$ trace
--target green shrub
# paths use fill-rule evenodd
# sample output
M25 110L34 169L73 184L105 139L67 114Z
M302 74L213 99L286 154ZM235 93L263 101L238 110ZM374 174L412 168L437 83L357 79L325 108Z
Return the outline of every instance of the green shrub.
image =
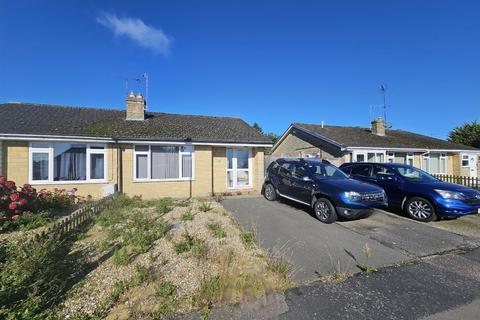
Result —
M184 222L193 220L193 216L191 212L190 211L186 211L188 212L183 213L180 218L181 221Z
M217 238L225 238L226 236L226 231L217 223L211 223L213 224L208 224L208 226L213 236Z
M141 253L147 252L153 243L155 241L165 235L169 231L170 227L164 220L153 221L149 219L140 213L136 213L131 220L127 223L123 229L122 233L123 239L125 244L129 244L133 246Z
M176 287L171 282L167 281L161 281L155 288L155 293L157 296L166 298L171 296L175 293Z
M112 261L114 265L119 266L124 266L129 264L130 258L127 248L124 247L117 250L116 249L112 257Z
M255 246L255 239L253 233L245 231L246 230L241 230L240 233L240 237L243 244L246 249L249 250Z
M113 226L121 223L125 221L126 217L126 212L125 210L113 207L113 208L106 209L96 216L95 217L95 223L99 224L101 227L105 228Z
M150 271L148 268L141 264L136 264L134 268L134 273L132 277L131 281L133 285L139 285L144 282L148 280L151 276Z
M77 258L69 255L72 243L70 240L61 240L51 237L42 242L29 242L27 237L17 240L0 244L0 306L0 318L11 319L44 319L53 317L53 312L50 308L58 303L63 299L65 292L69 287L69 283L73 276L85 269L85 263Z
M113 286L113 290L110 294L110 296L111 300L116 301L119 299L122 294L126 291L127 287L127 286L124 281L116 281Z
M173 199L169 198L165 198L158 200L156 204L156 211L160 214L165 214L171 211L172 209L173 203L174 205Z
M197 238L192 236L187 233L186 232L183 236L183 240L175 244L175 250L177 254L180 254L186 252L191 252L193 256L198 257L204 256L206 252L207 248L204 240L200 239Z
M199 210L203 212L207 212L211 210L212 210L212 206L210 202L202 202L200 206L199 205Z
M36 213L26 212L21 215L15 220L2 219L1 214L0 215L0 231L7 231L20 229L21 230L29 230L44 226L50 221L50 213L46 212Z

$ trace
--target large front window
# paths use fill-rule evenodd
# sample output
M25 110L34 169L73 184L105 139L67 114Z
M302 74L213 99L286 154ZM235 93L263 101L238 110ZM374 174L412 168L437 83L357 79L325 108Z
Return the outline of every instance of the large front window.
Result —
M38 143L31 143L30 148L30 181L33 183L47 183L70 182L89 181L93 182L98 181L104 181L106 178L106 150L105 145L101 145L69 143L54 143L50 144Z
M428 153L423 155L422 160L422 169L432 174L446 174L446 154L444 153Z
M250 149L245 148L237 149L233 149L229 148L226 150L227 164L227 188L244 188L252 186L251 179L252 181L251 162L251 153Z
M134 174L136 180L187 180L193 178L193 146L177 146L149 145L136 145L134 153Z

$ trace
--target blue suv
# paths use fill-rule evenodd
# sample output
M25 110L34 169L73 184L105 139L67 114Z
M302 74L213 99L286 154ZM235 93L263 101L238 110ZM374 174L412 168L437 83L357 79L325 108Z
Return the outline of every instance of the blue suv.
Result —
M480 192L474 189L455 184L442 182L425 172L412 166L402 164L384 163L347 163L339 167L353 178L366 182L373 183L383 187L389 199L389 204L394 207L400 208L411 218L420 221L426 222L440 218L453 218L469 214L480 212Z
M288 159L280 158L270 164L267 169L266 176L262 191L266 199L271 201L276 200L278 196L312 207L317 218L324 223L331 223L337 220L338 216L351 219L370 214L374 207L384 207L388 204L384 190L380 187L351 179L339 169L327 161L323 161L307 159Z

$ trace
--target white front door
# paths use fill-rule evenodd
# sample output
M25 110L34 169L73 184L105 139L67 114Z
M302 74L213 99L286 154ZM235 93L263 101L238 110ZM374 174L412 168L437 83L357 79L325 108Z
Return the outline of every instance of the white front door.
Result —
M469 154L469 165L470 177L477 177L477 155L475 154Z

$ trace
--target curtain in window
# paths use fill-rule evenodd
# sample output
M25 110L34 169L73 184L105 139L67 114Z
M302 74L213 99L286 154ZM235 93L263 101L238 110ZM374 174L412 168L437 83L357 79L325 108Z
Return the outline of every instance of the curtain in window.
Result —
M430 172L433 173L439 173L440 171L440 154L436 153L431 153L430 156Z
M91 154L90 161L90 173L91 179L104 179L104 155L102 154Z
M71 181L86 180L86 146L75 145L67 144L54 144L54 181Z
M179 152L178 147L152 146L151 149L151 179L172 179L179 178Z
M47 153L33 153L32 156L33 167L32 168L32 180L48 180L48 160L49 154Z
M149 156L141 154L143 155L137 155L136 158L136 177L139 179L144 179L148 178L148 157Z
M187 178L193 177L192 176L192 155L190 154L186 154L182 155L182 177Z

